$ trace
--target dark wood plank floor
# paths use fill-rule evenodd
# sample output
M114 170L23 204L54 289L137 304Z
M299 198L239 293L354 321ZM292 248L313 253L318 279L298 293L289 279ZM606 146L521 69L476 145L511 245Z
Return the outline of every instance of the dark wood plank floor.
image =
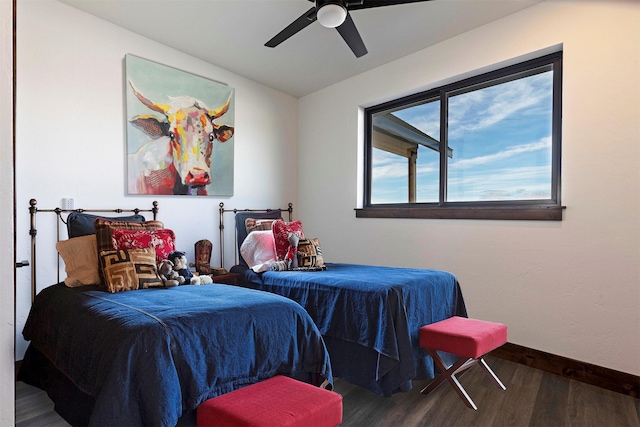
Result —
M509 361L488 356L486 360L507 388L505 392L497 388L478 367L472 368L459 379L478 407L478 411L469 410L450 386L446 383L427 396L419 394L428 381L417 381L410 392L396 394L390 398L380 397L362 388L336 378L335 390L343 396L343 426L373 427L404 426L509 426L554 427L558 426L603 427L640 427L640 400L624 395L551 374ZM44 392L18 381L16 388L16 427L69 426L53 410L53 405Z

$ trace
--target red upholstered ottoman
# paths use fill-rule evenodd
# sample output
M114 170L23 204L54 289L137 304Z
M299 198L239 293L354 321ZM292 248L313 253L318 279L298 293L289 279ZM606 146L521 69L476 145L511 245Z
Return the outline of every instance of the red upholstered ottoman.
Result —
M197 409L197 427L212 426L248 426L329 427L334 427L342 423L342 396L337 393L283 376L276 376L269 379L208 400L201 404Z
M507 326L503 324L455 316L439 322L421 327L419 334L419 344L429 352L433 359L435 364L442 373L431 383L420 392L426 395L431 392L446 380L451 384L467 406L476 411L477 407L457 379L456 375L477 364L480 365L497 386L506 391L506 388L482 358L485 354L506 343L507 339ZM459 360L447 368L437 351L441 351L461 356Z

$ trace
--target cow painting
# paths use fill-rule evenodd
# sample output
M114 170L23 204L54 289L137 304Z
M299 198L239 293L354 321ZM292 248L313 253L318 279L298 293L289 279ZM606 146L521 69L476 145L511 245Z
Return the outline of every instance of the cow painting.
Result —
M130 153L128 161L129 166L128 189L129 194L186 195L207 195L207 186L212 183L212 161L217 143L224 143L234 135L234 126L216 123L229 109L232 97L232 93L223 105L210 108L201 100L188 96L168 97L168 103L164 104L149 100L129 79L129 84L137 100L150 110L158 114L142 114L129 118L129 123L135 128L145 134L150 139L134 153Z

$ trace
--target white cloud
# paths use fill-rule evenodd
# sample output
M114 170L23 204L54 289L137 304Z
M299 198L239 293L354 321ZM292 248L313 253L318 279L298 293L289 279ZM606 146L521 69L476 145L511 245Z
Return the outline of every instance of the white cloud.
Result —
M374 148L373 153L372 176L373 180L380 180L393 179L407 176L407 163L406 159L383 150L375 149Z
M455 160L451 162L451 166L457 168L467 168L476 166L489 164L497 161L506 159L524 153L547 149L551 146L551 136L546 136L535 142L531 143L521 144L505 148L505 149L497 153L466 159Z
M531 111L540 111L540 105L545 105L541 101L550 97L551 73L543 73L537 75L451 97L449 101L449 132L451 137L456 134L472 132L490 127L524 110L536 107ZM550 109L552 103L548 103Z

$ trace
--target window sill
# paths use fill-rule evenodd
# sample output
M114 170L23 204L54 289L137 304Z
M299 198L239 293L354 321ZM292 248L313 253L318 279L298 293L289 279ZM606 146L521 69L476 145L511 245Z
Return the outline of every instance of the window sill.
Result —
M379 206L355 209L357 218L404 218L427 219L472 219L495 220L533 220L562 221L563 217L562 213L566 206L547 206L489 207L392 207Z

